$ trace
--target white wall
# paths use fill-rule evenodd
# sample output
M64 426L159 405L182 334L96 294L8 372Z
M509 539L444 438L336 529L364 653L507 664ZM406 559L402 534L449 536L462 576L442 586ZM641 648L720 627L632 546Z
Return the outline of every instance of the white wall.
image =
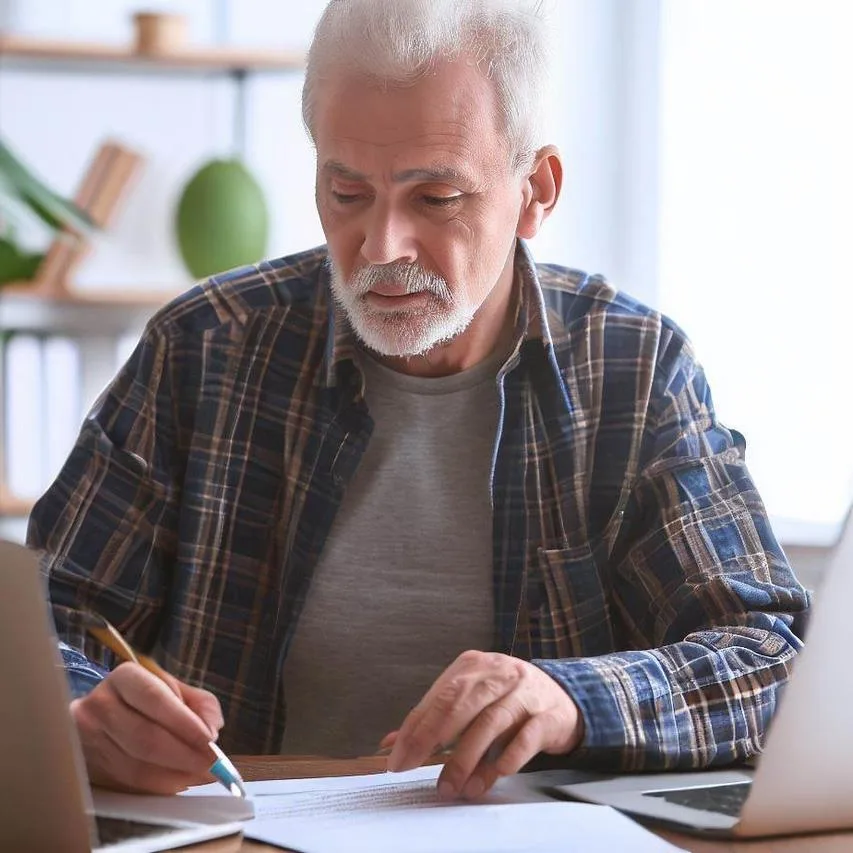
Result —
M747 434L749 465L781 534L788 540L830 544L853 497L853 403L849 394L850 328L853 305L849 258L853 221L849 200L853 191L853 126L847 116L853 68L853 6L824 0L665 0L663 23L661 274L660 306L680 322L693 339L712 380L720 418Z
M657 0L552 0L546 6L550 15L552 39L552 76L550 89L549 140L558 145L564 158L565 180L561 202L532 247L540 259L607 275L618 287L651 304L656 301L657 129Z

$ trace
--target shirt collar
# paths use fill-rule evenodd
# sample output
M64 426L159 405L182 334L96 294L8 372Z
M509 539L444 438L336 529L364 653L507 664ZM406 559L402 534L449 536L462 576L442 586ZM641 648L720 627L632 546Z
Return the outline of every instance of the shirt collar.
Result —
M331 261L328 255L320 271L319 285L323 292L325 299L326 314L328 319L328 330L325 355L325 369L322 374L325 386L332 387L343 384L353 368L356 364L357 338L344 311L334 298L331 286Z

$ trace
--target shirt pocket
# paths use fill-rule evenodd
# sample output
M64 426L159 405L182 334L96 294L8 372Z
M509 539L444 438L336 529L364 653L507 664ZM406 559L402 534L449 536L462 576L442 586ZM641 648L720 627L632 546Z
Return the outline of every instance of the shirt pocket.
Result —
M614 651L614 643L607 586L602 576L595 556L587 546L564 549L538 549L538 577L528 592L532 624L537 628L541 657L556 658L595 656Z
M100 539L100 547L107 547L108 540L113 548L118 546L123 536L141 540L156 533L170 496L170 485L160 479L163 475L138 454L128 449L117 446L95 420L86 421L76 444L58 477L59 488L52 489L57 496L62 495L64 505L59 511L60 527L71 527L84 515L88 526L87 536Z

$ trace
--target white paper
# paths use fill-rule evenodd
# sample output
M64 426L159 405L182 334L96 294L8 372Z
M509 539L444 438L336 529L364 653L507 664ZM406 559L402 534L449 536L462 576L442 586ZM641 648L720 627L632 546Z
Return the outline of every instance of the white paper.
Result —
M272 818L302 814L330 814L344 810L353 811L367 807L378 808L412 803L425 804L437 802L436 781L442 767L437 765L424 767L398 774L386 773L301 779L287 779L246 783L247 793L253 804L256 818ZM181 797L219 798L231 796L218 783L190 788Z
M442 768L438 764L406 772L309 779L294 779L247 783L247 790L255 806L256 818L245 825L244 836L265 843L310 853L342 850L399 853L464 853L538 850L542 853L628 849L637 853L661 853L678 850L611 808L555 801L540 789L564 781L573 771L545 771L502 778L478 803L447 803L438 799L435 782ZM226 793L215 785L193 788L183 796L216 799Z
M633 853L663 853L677 849L609 807L551 801L546 803L454 805L425 809L413 808L390 809L379 812L340 813L320 820L310 817L257 820L246 825L243 833L247 838L308 853L336 853L340 851L380 853L533 853L589 853L629 850Z

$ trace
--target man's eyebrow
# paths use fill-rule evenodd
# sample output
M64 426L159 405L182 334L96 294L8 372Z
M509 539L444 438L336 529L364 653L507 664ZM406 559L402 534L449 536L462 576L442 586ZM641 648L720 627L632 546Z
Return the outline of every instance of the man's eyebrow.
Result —
M458 185L468 185L472 183L469 177L455 168L448 166L437 166L435 167L408 169L401 172L394 173L393 178L395 182L402 183L414 181L430 181Z
M459 170L449 166L434 166L409 169L394 173L391 177L395 183L404 183L416 181L429 181L466 186L471 185L471 179ZM323 170L348 180L366 182L370 180L370 176L351 168L336 160L331 160L324 163Z
M351 168L336 160L331 160L324 163L323 170L343 178L355 181L364 181L368 180L368 176Z

